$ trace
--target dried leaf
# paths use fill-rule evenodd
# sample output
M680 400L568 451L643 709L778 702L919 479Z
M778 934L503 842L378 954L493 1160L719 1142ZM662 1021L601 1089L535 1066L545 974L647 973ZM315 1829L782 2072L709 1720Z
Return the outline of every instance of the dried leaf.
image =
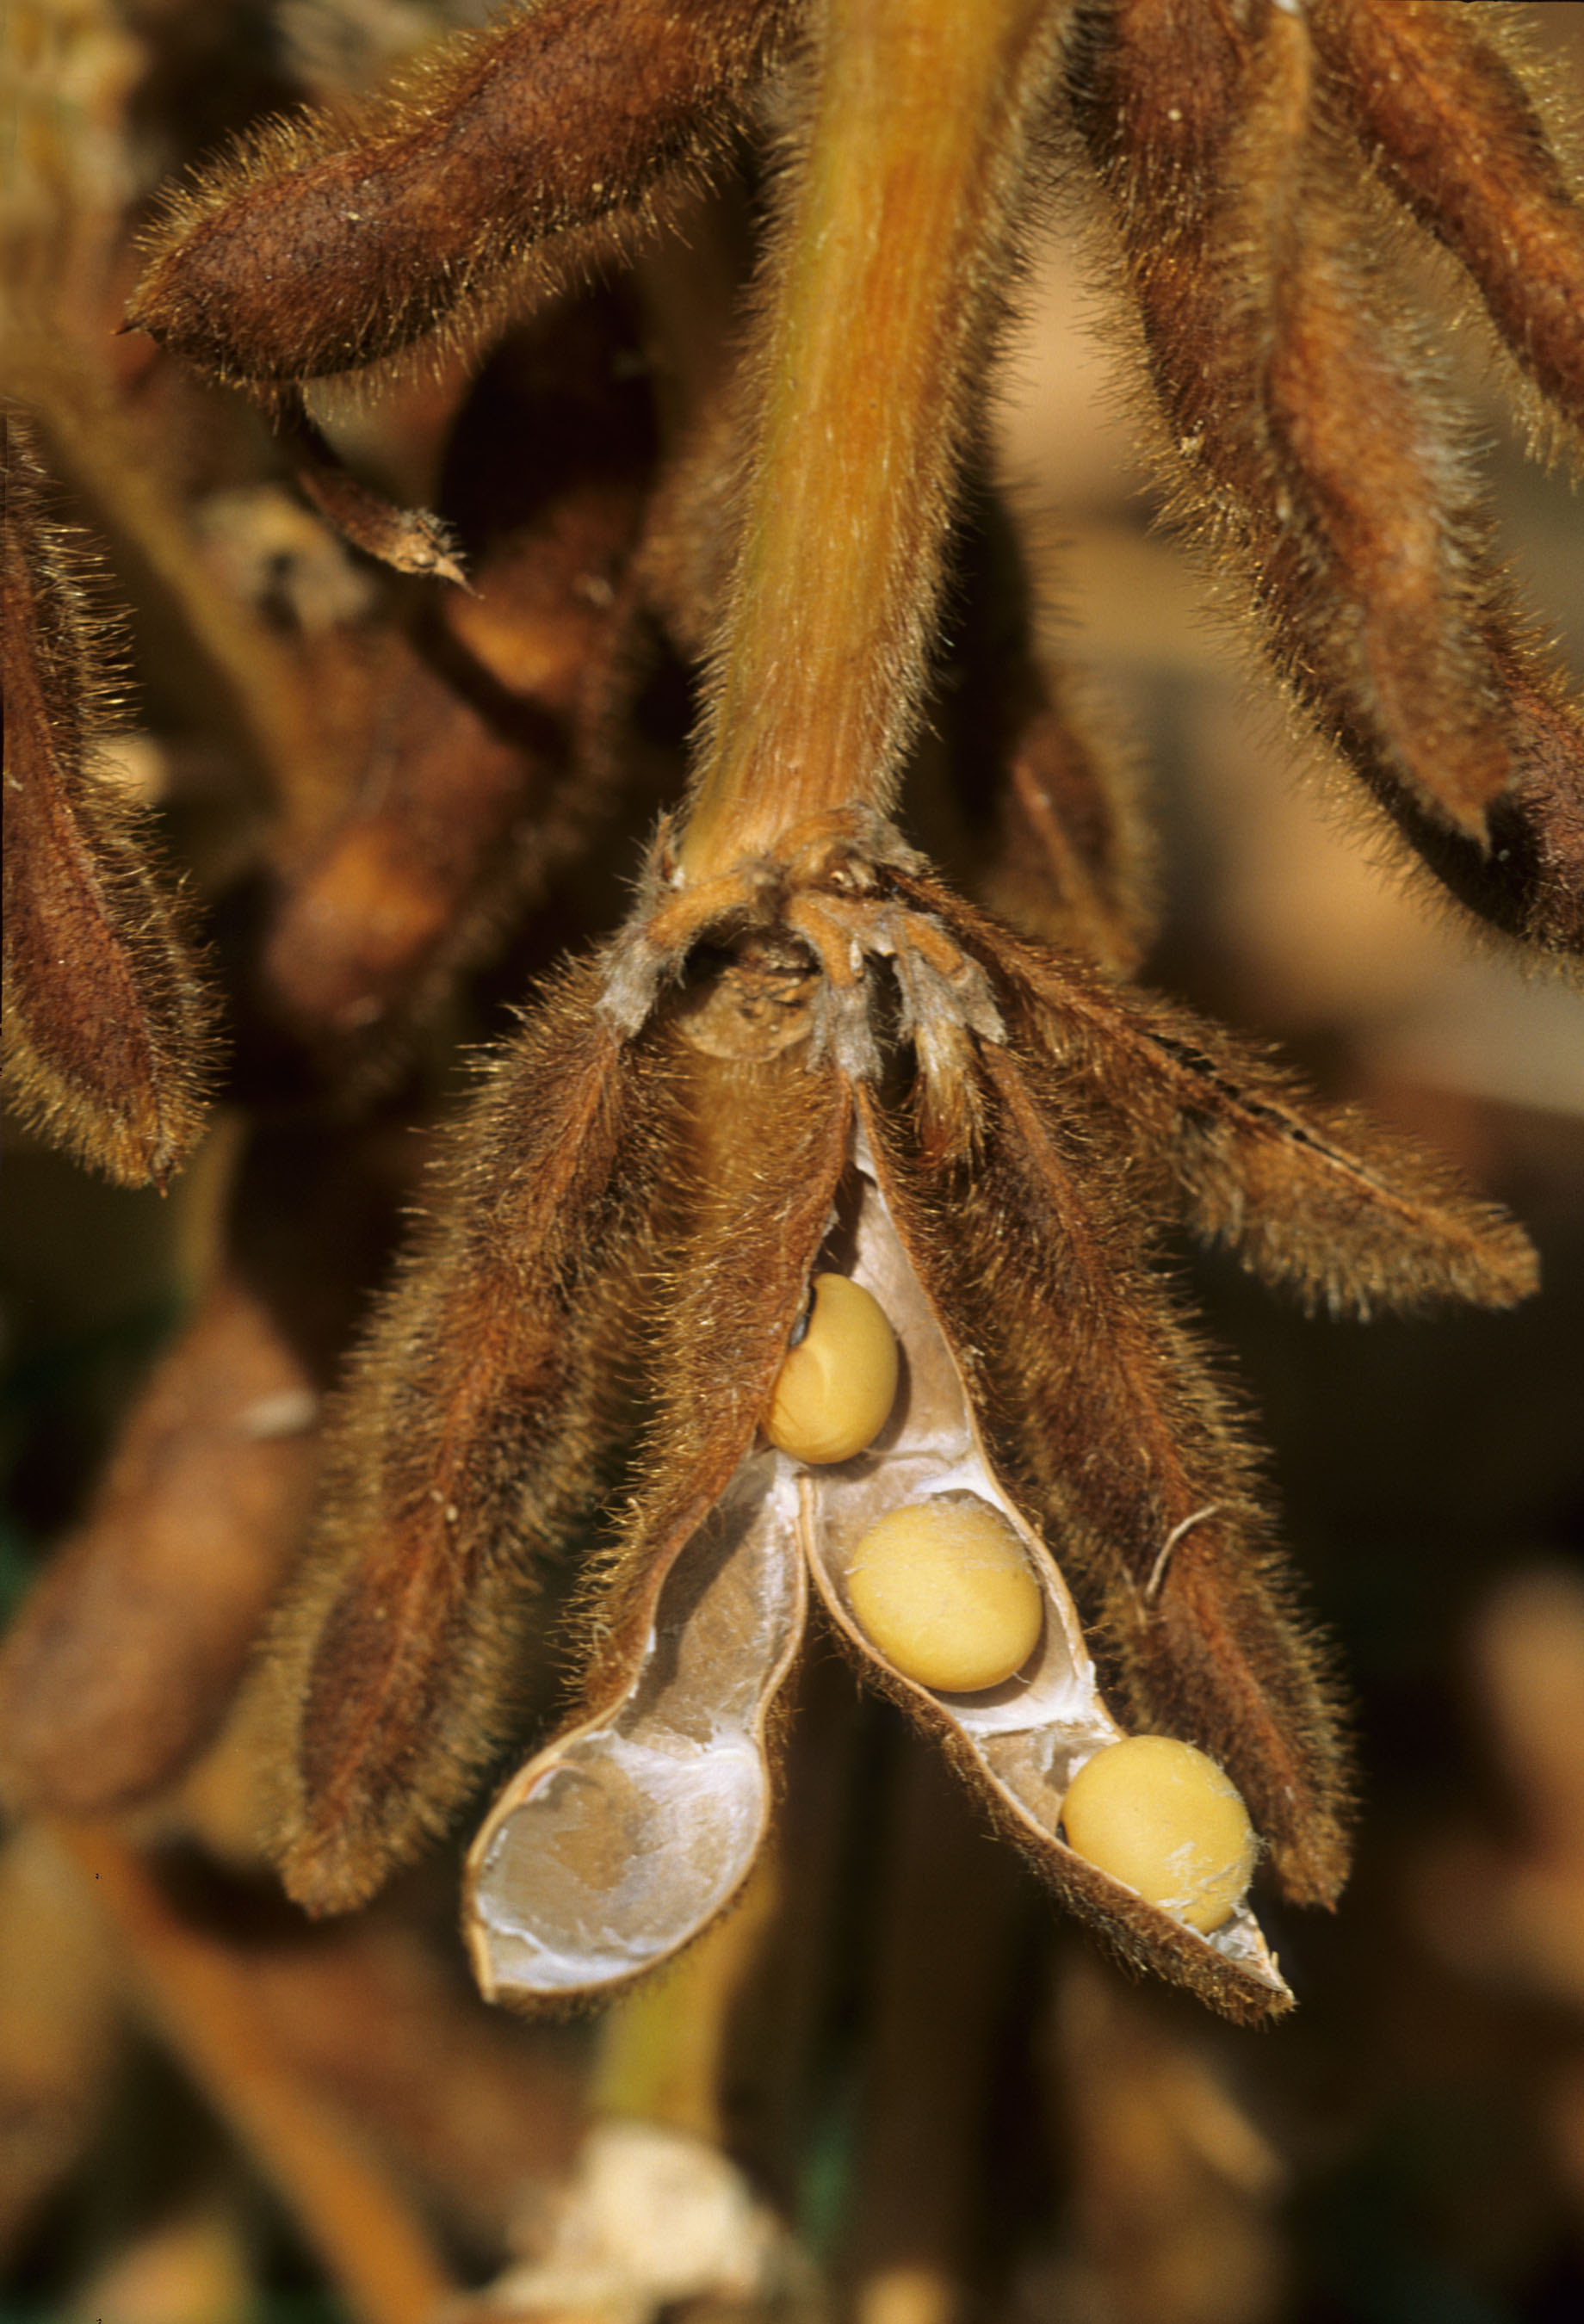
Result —
M3 414L6 505L0 665L5 706L5 1084L8 1098L31 1125L121 1184L164 1181L185 1158L202 1127L204 1086L214 1066L213 1006L200 982L178 901L154 867L147 821L94 763L114 698L113 638L93 603L82 547L46 514L46 482L24 422Z
M632 1130L637 1065L592 1013L598 971L588 963L564 973L494 1071L458 1137L446 1190L356 1361L332 1443L321 1522L301 1584L282 1616L277 1644L279 1687L297 1727L282 1846L289 1889L313 1911L348 1909L444 1825L492 1750L511 1697L533 1568L587 1508L613 1432L621 1388L613 1332L629 1324L635 1200L650 1158ZM611 1298L598 1292L602 1268L615 1274Z
M339 632L303 653L327 702L346 696L343 789L325 813L277 835L259 940L255 986L269 1035L305 1047L338 1093L365 1092L393 1069L449 993L607 814L635 753L631 721L607 699L625 615L624 573L637 534L656 449L650 381L635 368L635 322L624 300L601 292L508 339L470 392L446 464L441 490L477 579L477 595L448 592L403 628Z
M439 625L418 641L391 631L360 640L338 634L325 654L356 727L344 803L307 832L287 826L275 836L248 984L267 1038L304 1050L342 1099L386 1081L464 973L486 952L506 918L565 849L570 835L566 734L562 723L509 699Z
M111 1812L164 1787L210 1738L224 1713L268 1608L301 1544L318 1466L318 1383L266 1301L227 1272L158 1364L134 1409L84 1526L59 1552L16 1618L0 1652L0 1781L8 1804L80 1816Z
M386 93L350 115L311 114L270 124L176 198L150 244L150 266L128 309L128 321L218 378L264 383L301 380L367 365L438 331L468 329L514 295L550 293L623 248L631 233L718 161L782 37L788 11L783 0L700 0L680 14L662 0L536 0L479 32L456 34Z

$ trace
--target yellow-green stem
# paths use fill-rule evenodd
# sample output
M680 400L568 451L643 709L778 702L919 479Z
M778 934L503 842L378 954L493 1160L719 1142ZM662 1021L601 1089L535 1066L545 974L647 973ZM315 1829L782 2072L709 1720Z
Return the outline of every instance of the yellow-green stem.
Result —
M917 710L956 467L1024 160L1031 109L1043 84L1052 10L1040 0L829 0L811 144L796 189L770 325L764 401L707 741L681 853L687 877L699 880L762 852L810 816L856 803L889 807Z

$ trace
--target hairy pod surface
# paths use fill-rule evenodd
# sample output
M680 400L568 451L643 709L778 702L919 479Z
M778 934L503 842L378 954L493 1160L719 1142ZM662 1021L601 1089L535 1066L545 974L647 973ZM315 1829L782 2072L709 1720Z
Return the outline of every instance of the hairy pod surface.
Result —
M648 1085L650 1059L617 1047L591 1010L596 974L587 964L563 973L485 1086L457 1150L438 1213L388 1295L354 1365L327 1451L327 1489L303 1575L276 1624L276 1682L292 1738L280 1842L288 1888L312 1910L343 1910L361 1901L449 1820L514 1712L514 1671L538 1560L551 1555L589 1504L619 1425L625 1375L613 1354L632 1317L653 1153L636 1120L635 1093Z
M680 191L720 153L790 13L780 0L700 0L681 11L656 0L530 0L483 32L455 36L399 88L352 121L312 115L270 124L179 198L150 243L150 265L128 309L128 320L215 377L262 384L300 381L369 365L524 290L554 290L620 247L623 215L653 206L670 182Z
M0 413L5 503L0 603L0 689L5 696L4 1001L5 1093L28 1123L121 1185L163 1182L189 1154L205 1120L205 1087L215 1065L214 1008L201 982L178 897L158 869L148 817L135 809L95 760L116 697L116 637L89 594L84 547L47 515L46 484L27 423L13 410Z
M797 1650L808 1572L860 1668L939 1741L982 1802L1063 1895L1129 1957L1187 1984L1234 2015L1257 2017L1286 2005L1286 1990L1246 1914L1210 1944L1063 1848L1055 1831L1070 1771L1118 1735L1100 1700L1076 1616L1054 1565L990 1470L959 1370L894 1228L866 1146L855 1169L822 1179L822 1208L803 1211L806 1271L820 1251L895 1322L903 1381L891 1417L872 1446L845 1462L811 1467L754 1440L750 1421L714 1507L682 1539L641 1536L620 1553L631 1571L644 1550L645 1590L625 1606L597 1667L594 1708L528 1764L498 1801L470 1852L468 1925L477 1970L486 1991L524 2007L607 1990L678 1952L722 1909L746 1877L764 1835L770 1803L772 1706ZM940 1495L949 1507L970 1495L1017 1544L1021 1569L1041 1600L1037 1643L1014 1676L966 1693L925 1685L888 1659L866 1629L856 1603L854 1568L874 1527ZM780 1327L789 1334L803 1296L795 1283Z

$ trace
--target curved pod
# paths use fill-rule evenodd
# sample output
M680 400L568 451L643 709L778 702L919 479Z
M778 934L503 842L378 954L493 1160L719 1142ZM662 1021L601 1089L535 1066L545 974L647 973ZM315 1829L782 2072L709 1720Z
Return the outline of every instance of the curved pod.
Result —
M1057 1836L1064 1793L1078 1767L1124 1735L1104 1705L1073 1601L1053 1559L998 1481L979 1437L962 1375L898 1234L873 1157L859 1140L857 1203L849 1273L878 1299L893 1320L903 1353L903 1380L890 1425L871 1452L838 1467L803 1471L799 1480L798 1527L819 1592L838 1628L889 1693L944 1745L962 1774L1065 1901L1129 1957L1214 1997L1229 2014L1255 2019L1291 2006L1291 1995L1253 1914L1242 1904L1213 1935L1204 1936L1078 1856ZM879 1654L855 1618L845 1578L854 1554L870 1526L894 1510L942 1494L967 1491L990 1505L1020 1537L1044 1598L1044 1622L1038 1645L1024 1668L1000 1685L969 1696L931 1690L903 1675Z
M742 1463L722 1499L681 1550L660 1588L645 1650L628 1691L613 1710L557 1738L505 1787L468 1853L467 1934L478 1981L487 1998L530 2003L608 1988L657 1965L698 1936L743 1885L766 1832L773 1798L764 1736L773 1701L793 1661L803 1627L807 1594L801 1561L787 1554L794 1489L776 1455L752 1454Z

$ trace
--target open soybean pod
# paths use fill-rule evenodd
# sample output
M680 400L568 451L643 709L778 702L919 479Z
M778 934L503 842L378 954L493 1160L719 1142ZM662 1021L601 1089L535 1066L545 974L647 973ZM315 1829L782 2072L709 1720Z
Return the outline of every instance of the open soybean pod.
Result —
M880 1303L899 1339L900 1384L891 1416L868 1448L845 1462L810 1467L768 1447L750 1422L724 1488L666 1556L651 1537L646 1593L623 1625L620 1665L608 1654L593 1709L531 1761L505 1789L469 1858L468 1927L475 1964L486 1992L524 2007L597 1995L674 1956L707 1926L745 1881L769 1823L773 1789L767 1739L775 1698L798 1652L809 1573L861 1670L940 1743L979 1799L1062 1897L1127 1959L1187 1986L1232 2017L1252 2021L1282 2011L1292 1999L1250 1913L1241 1905L1208 1938L1077 1856L1057 1837L1063 1794L1074 1771L1121 1737L1101 1698L1074 1606L1057 1567L996 1477L978 1432L964 1376L894 1222L866 1140L858 1136L845 1175L803 1212L812 1231L755 1391L762 1415L816 1264L849 1277ZM908 1677L881 1653L856 1618L848 1584L856 1550L878 1518L945 1495L970 1495L1002 1519L1021 1545L1042 1600L1038 1645L1014 1676L974 1696L940 1692Z
M1066 1904L1128 1960L1187 1987L1231 2016L1250 2021L1281 2012L1292 1998L1251 1912L1241 1904L1207 1938L1067 1848L1058 1831L1065 1790L1079 1767L1123 1738L1102 1698L1076 1609L1059 1566L998 1477L979 1430L965 1374L901 1234L885 1188L885 1154L859 1144L854 1209L843 1231L851 1251L849 1272L885 1307L902 1342L904 1381L890 1426L868 1453L838 1468L807 1471L801 1480L800 1528L817 1588L839 1633L862 1660L867 1675L940 1744L996 1822ZM950 1693L919 1683L882 1656L856 1619L848 1580L856 1553L871 1527L892 1511L945 1495L971 1495L997 1513L1022 1543L1044 1600L1044 1621L1033 1655L1011 1679L977 1694Z
M743 1884L768 1827L772 1793L766 1737L772 1705L801 1640L806 1591L792 1546L795 1481L780 1456L755 1450L755 1438L827 1226L848 1148L851 1097L839 1075L804 1065L802 1046L760 1065L679 1057L699 1103L696 1137L714 1148L710 1190L675 1239L665 1323L653 1354L657 1411L646 1484L588 1618L598 1642L581 1716L508 1784L469 1851L466 1925L478 1981L486 1997L526 2004L603 1991L666 1960L703 1929Z

